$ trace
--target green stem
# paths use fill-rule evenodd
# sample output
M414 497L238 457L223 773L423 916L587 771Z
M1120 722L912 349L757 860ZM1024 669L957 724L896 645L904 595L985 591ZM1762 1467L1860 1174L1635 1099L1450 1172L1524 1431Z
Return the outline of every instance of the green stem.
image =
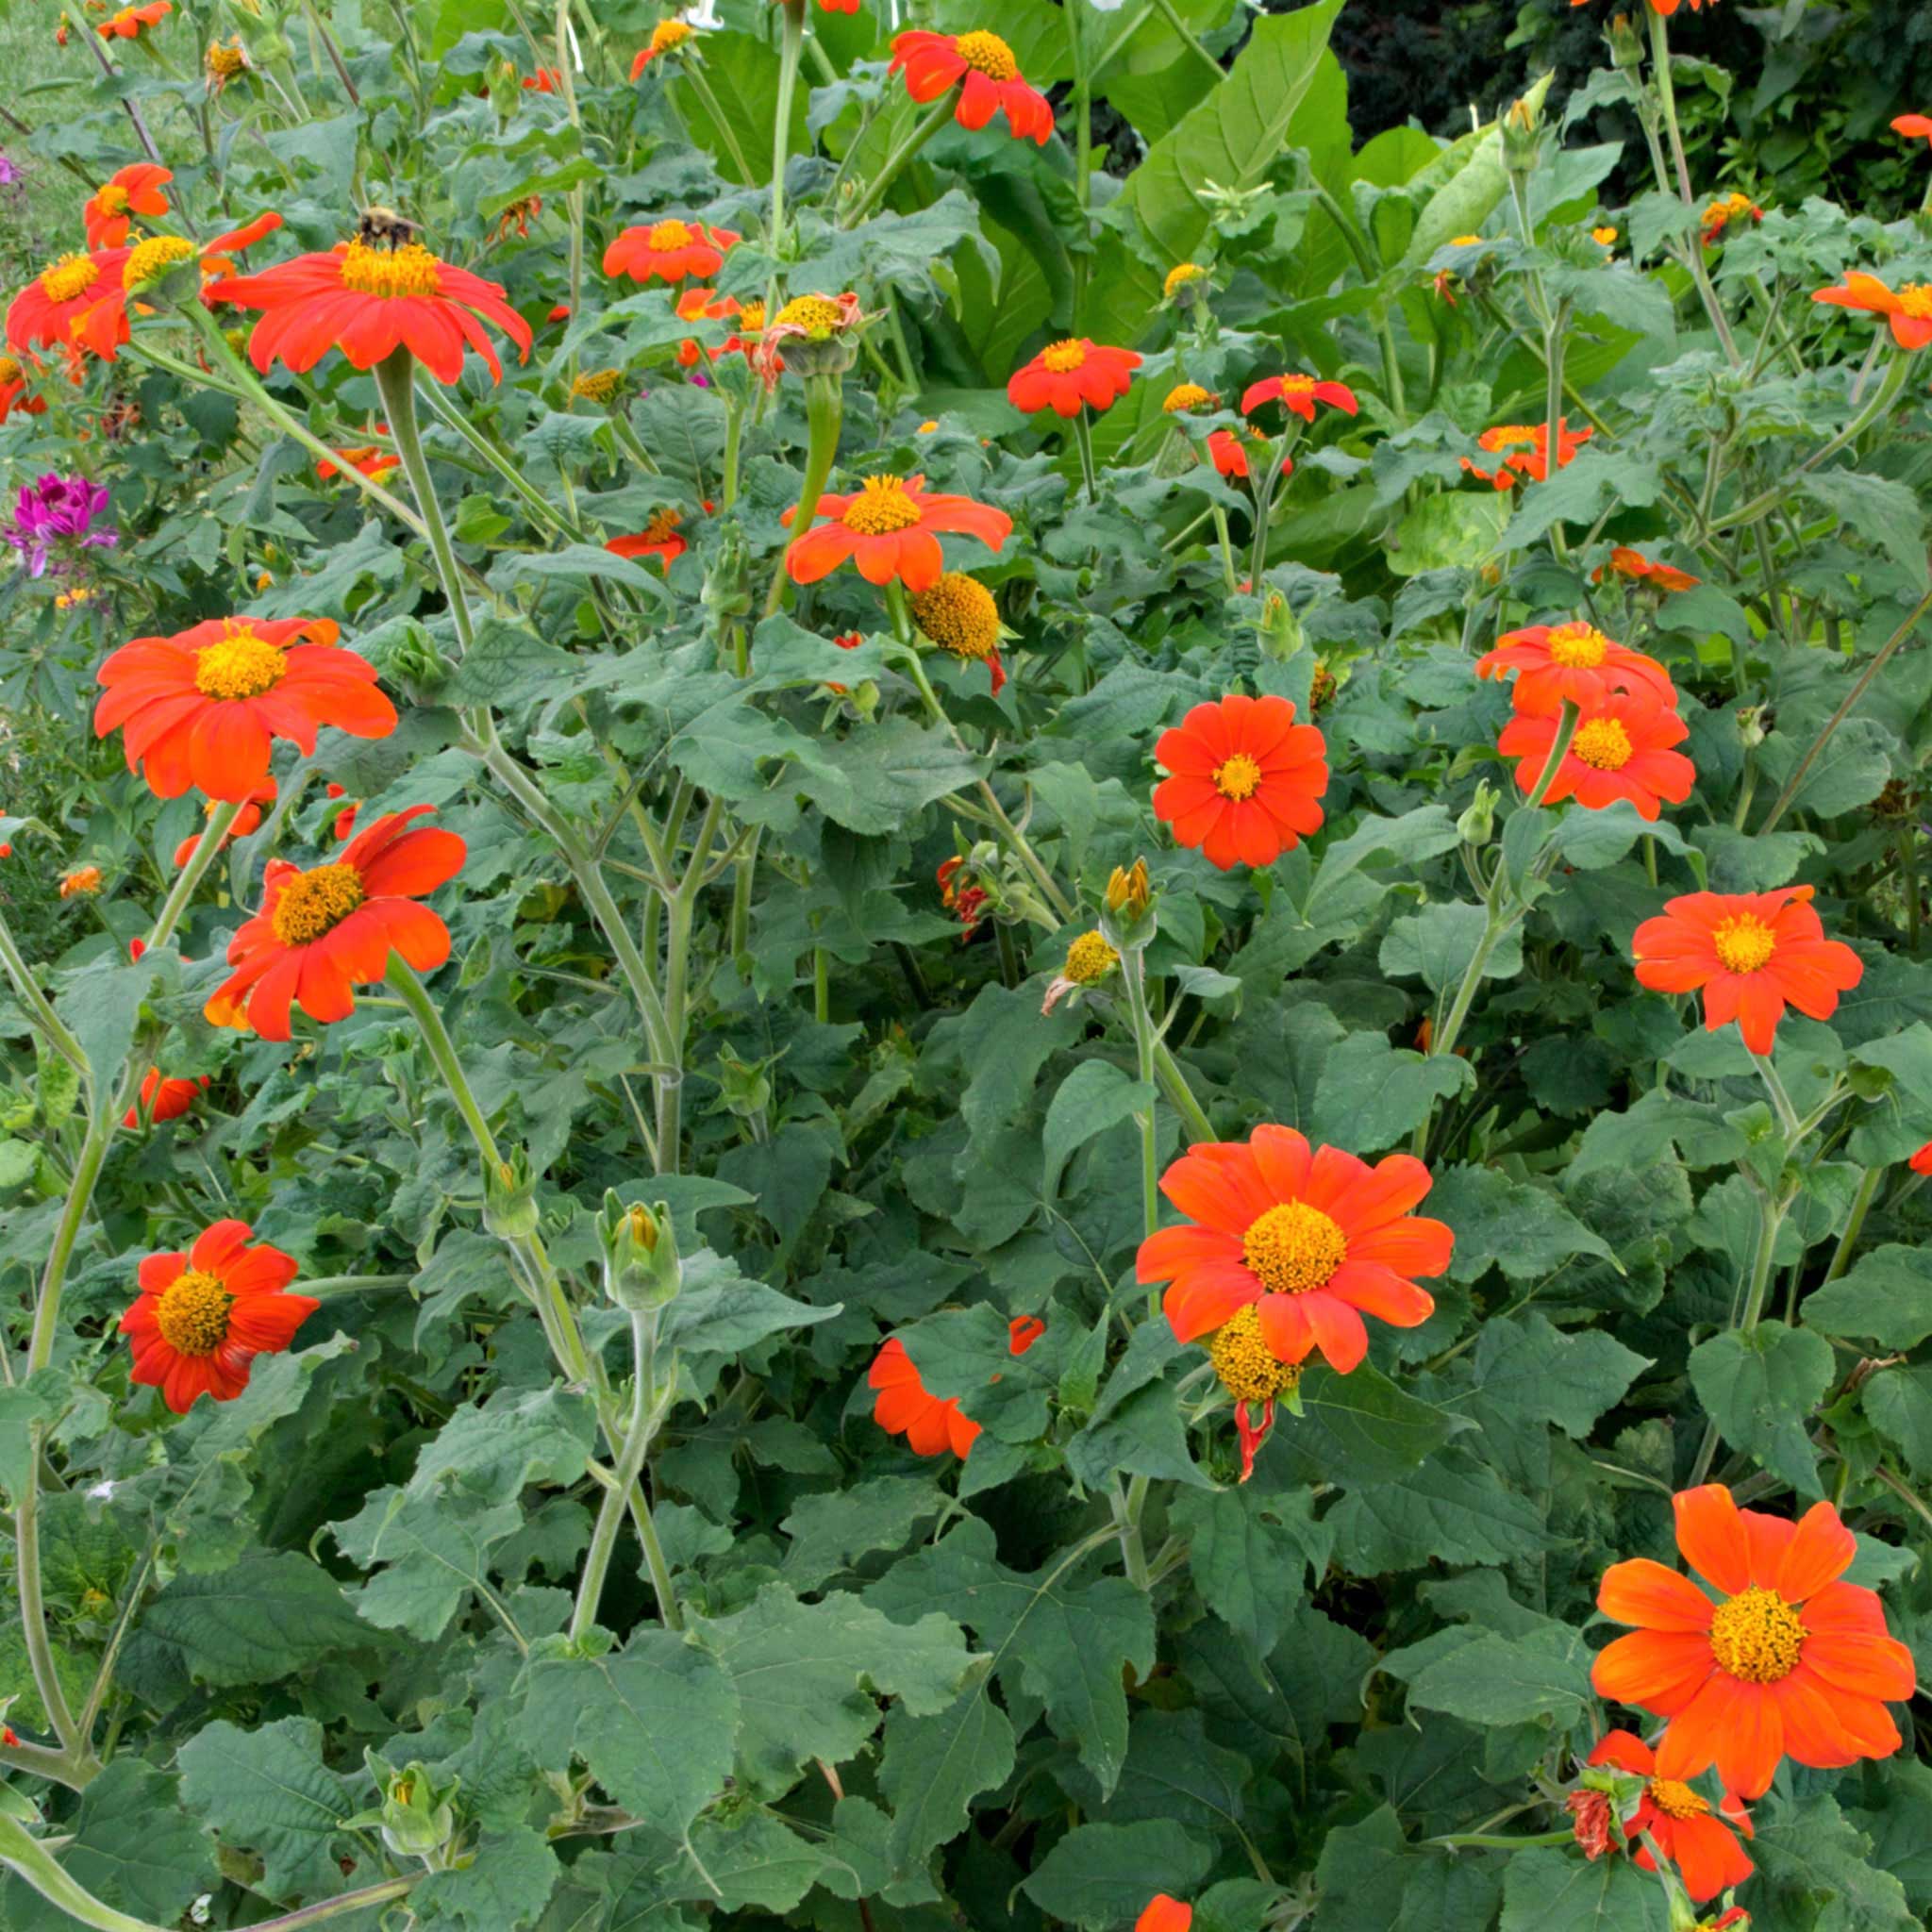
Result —
M682 76L690 85L712 124L744 183L748 186L755 184L756 176L729 123L702 72L701 57L688 59L683 64Z
M788 162L792 105L806 28L806 0L783 0L781 62L774 127L771 222L768 248L774 256L781 252L785 212L785 175Z
M1788 1151L1793 1152L1801 1132L1798 1114L1770 1058L1754 1052L1751 1057L1769 1092L1775 1112L1787 1138Z
M791 541L803 536L815 523L819 505L835 461L842 420L842 380L838 375L814 375L805 378L808 436L804 478L791 525ZM784 552L780 555L766 598L763 615L769 617L779 609L788 577Z
M507 482L534 519L549 525L552 530L573 542L591 542L587 533L564 515L472 422L466 412L446 401L438 387L433 386L422 396L439 422L463 439L479 457Z
M1163 1092L1181 1119L1190 1140L1195 1143L1211 1142L1219 1139L1207 1113L1194 1094L1184 1073L1163 1041L1157 1040L1154 1044L1153 1057L1154 1071Z
M1097 503L1099 491L1098 475L1087 408L1083 404L1074 417L1073 425L1087 497L1090 503Z
M841 225L848 228L858 225L874 210L900 172L955 111L958 90L953 89L940 95L894 150L890 153L879 172L842 220Z
M1145 1591L1151 1588L1151 1578L1145 1555L1141 1523L1150 1485L1146 1474L1136 1474L1130 1479L1124 1499L1116 1485L1111 1493L1112 1507L1121 1543L1124 1566L1129 1581Z
M1225 78L1225 72L1219 61L1207 48L1176 10L1173 0L1154 0L1155 8L1190 50L1208 68L1217 83Z
M570 1634L572 1641L580 1641L595 1620L629 1491L639 1481L652 1438L656 1391L657 1312L630 1310L633 1362L632 1404L611 1485L605 1491L582 1570Z
M1218 503L1210 507L1215 527L1226 591L1230 597L1239 593L1239 578L1233 556L1229 527L1225 510Z
M422 522L462 652L467 653L474 641L474 628L458 566L425 456L417 420L413 376L414 358L409 349L400 347L375 364L375 381L389 422L391 435L416 498Z
M51 1044L75 1071L85 1076L89 1071L86 1057L76 1038L59 1018L39 986L6 921L4 908L0 908L0 961L29 1016L46 1037Z
M1647 7L1652 54L1663 116L1682 201L1687 208L1695 209L1695 200L1679 123L1665 17ZM1700 236L1688 242L1688 265L1708 316L1728 360L1735 369L1742 360L1706 264Z
M1883 1180L1884 1169L1874 1165L1864 1172L1824 1280L1825 1284L1837 1279L1844 1273L1861 1234L1866 1218Z
M1367 242L1340 200L1310 172L1309 184L1318 204L1337 226L1355 259L1366 286L1380 282L1381 268ZM1407 414L1406 393L1391 324L1386 312L1378 312L1375 325L1382 357L1385 395L1397 417Z

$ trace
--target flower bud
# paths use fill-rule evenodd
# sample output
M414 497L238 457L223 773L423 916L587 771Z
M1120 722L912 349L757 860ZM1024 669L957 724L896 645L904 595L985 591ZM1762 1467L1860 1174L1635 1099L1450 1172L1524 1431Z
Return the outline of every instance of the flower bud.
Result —
M1105 941L1119 953L1143 951L1158 928L1145 858L1137 858L1131 869L1116 868L1109 878L1098 928Z
M436 703L434 695L453 675L453 667L425 629L413 623L407 625L403 637L387 652L387 663L382 666L392 682L402 687L407 694L420 702Z
M1486 845L1493 836L1496 792L1487 780L1479 781L1474 800L1457 820L1457 828L1459 837L1468 844L1478 847Z
M1305 635L1302 625L1286 597L1279 591L1270 588L1264 591L1257 629L1261 648L1266 655L1277 661L1288 661L1305 647Z
M1612 64L1617 69L1630 74L1641 67L1643 57L1643 42L1628 14L1620 12L1612 16L1607 35Z
M439 1787L420 1762L412 1762L399 1774L372 1754L367 1761L383 1794L378 1807L343 1822L350 1826L377 1825L386 1848L394 1856L438 1864L456 1838L458 1827L454 1800L461 1783L457 1777Z
M1753 706L1741 708L1735 714L1741 744L1745 750L1754 749L1764 742L1771 725L1770 708L1765 706Z
M520 1147L513 1149L508 1158L485 1164L484 1224L499 1239L515 1241L526 1239L537 1231L539 1211L535 1196L536 1178L531 1171L525 1151Z
M614 1191L608 1191L596 1224L604 1254L606 1292L616 1306L636 1313L661 1308L675 1299L681 1288L681 1263L667 1203L625 1205Z
M1519 97L1503 116L1501 127L1506 168L1513 175L1527 176L1539 167L1542 146L1541 111L1537 104L1527 97Z

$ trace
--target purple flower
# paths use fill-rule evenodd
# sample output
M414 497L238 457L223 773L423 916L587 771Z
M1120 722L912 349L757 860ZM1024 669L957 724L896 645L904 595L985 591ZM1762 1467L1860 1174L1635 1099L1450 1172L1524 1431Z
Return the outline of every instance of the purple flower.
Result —
M4 151L0 151L0 188L11 188L23 179L23 171Z
M30 576L70 574L77 560L75 553L88 548L112 546L118 542L118 529L109 525L94 527L108 505L108 489L80 476L64 477L50 473L20 490L13 520L4 533L6 541L21 553Z

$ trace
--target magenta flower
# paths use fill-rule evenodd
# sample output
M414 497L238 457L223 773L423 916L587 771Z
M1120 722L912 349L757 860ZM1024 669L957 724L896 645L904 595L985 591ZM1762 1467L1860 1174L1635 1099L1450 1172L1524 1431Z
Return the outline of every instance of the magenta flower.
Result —
M118 528L98 522L108 504L108 489L80 476L63 477L50 473L20 490L13 520L4 533L6 541L21 553L29 575L68 575L75 566L79 550L111 546L118 542Z

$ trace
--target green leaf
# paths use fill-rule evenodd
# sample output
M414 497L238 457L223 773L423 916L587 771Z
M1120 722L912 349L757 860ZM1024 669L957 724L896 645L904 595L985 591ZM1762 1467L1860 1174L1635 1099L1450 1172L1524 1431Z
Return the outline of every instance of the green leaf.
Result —
M663 1319L662 1341L685 1353L738 1355L772 1335L832 1320L842 1312L842 1304L814 1307L740 1274L735 1265L707 1249L685 1258L685 1286Z
M1874 1424L1901 1448L1909 1469L1922 1478L1932 1476L1932 1363L1886 1367L1874 1374L1861 1385L1860 1395L1865 1412Z
M146 1606L138 1626L140 1640L168 1646L189 1676L216 1688L276 1682L341 1652L370 1648L374 1640L335 1580L310 1559L292 1551L253 1553L229 1569L206 1574L179 1574Z
M1072 1154L1088 1141L1141 1112L1151 1109L1156 1099L1154 1088L1136 1081L1109 1060L1087 1060L1077 1065L1057 1091L1047 1111L1043 1135L1044 1177L1041 1191L1050 1199L1057 1194L1061 1173Z
M1871 1339L1887 1350L1909 1350L1932 1334L1932 1257L1920 1248L1888 1243L1861 1257L1842 1276L1807 1295L1800 1306L1803 1322L1827 1334Z
M1541 1513L1529 1499L1505 1489L1494 1470L1467 1448L1449 1446L1400 1478L1351 1490L1328 1518L1336 1532L1338 1557L1350 1571L1365 1574L1422 1567L1433 1561L1455 1563L1500 1563L1539 1554L1551 1542Z
M1804 473L1798 479L1802 491L1902 567L1919 590L1926 589L1925 513L1916 491L1905 481L1838 469Z
M1611 1248L1573 1214L1554 1191L1531 1182L1514 1180L1497 1169L1459 1166L1440 1170L1421 1211L1452 1226L1457 1239L1448 1274L1453 1281L1474 1282L1494 1265L1517 1282L1545 1281L1566 1262L1584 1255L1614 1260Z
M1005 1782L1016 1761L1013 1727L1004 1711L987 1695L984 1684L965 1690L950 1708L935 1717L923 1718L896 1708L888 1717L878 1774L880 1787L891 1804L893 1814L890 1840L891 1862L899 1871L925 1857L932 1848L957 1837L968 1824L973 1797Z
M358 1516L329 1525L341 1551L363 1569L379 1569L356 1596L358 1616L383 1629L399 1629L425 1642L440 1637L472 1594L491 1595L487 1578L491 1551L523 1527L524 1514L515 1501L488 1506L461 1494L445 1497L391 1486L374 1491Z
M1082 1927L1114 1927L1137 1919L1154 1894L1189 1897L1206 1876L1213 1861L1210 1845L1169 1819L1124 1824L1088 1824L1077 1825L1058 1841L1028 1875L1022 1890L1053 1919Z
M522 1824L508 1830L483 1834L469 1862L458 1870L432 1872L409 1895L408 1907L414 1923L422 1927L464 1926L471 1932L515 1932L537 1924L562 1873L558 1857L542 1833Z
M1758 1874L1753 1883L1764 1905L1757 1907L1770 1922L1796 1932L1915 1932L1924 1923L1911 1908L1898 1876L1869 1862L1873 1840L1842 1814L1831 1795L1811 1795L1797 1803L1777 1805L1773 1816L1759 1821L1751 1852Z
M1551 1624L1519 1638L1471 1629L1448 1631L1383 1658L1383 1668L1407 1684L1410 1707L1443 1711L1474 1724L1491 1727L1538 1723L1561 1732L1577 1726L1593 1705L1590 1673L1592 1651L1581 1631Z
M1459 901L1431 905L1419 914L1393 921L1382 943L1378 958L1381 971L1392 977L1418 976L1438 994L1458 986L1474 961L1485 935L1489 915L1482 906ZM1481 976L1495 979L1514 977L1522 969L1521 927L1511 927L1495 944L1485 961Z
M1470 1063L1452 1055L1431 1056L1394 1046L1380 1033L1358 1033L1348 1036L1329 1051L1324 1063L1309 1130L1312 1136L1366 1155L1400 1144L1441 1101L1474 1086L1476 1076Z
M1809 1420L1834 1377L1834 1353L1822 1335L1767 1320L1752 1331L1727 1330L1700 1344L1689 1357L1689 1372L1696 1395L1729 1444L1752 1456L1807 1497L1821 1496L1814 1449L1809 1441Z
M1542 1314L1532 1311L1507 1319L1485 1322L1478 1335L1474 1366L1485 1401L1511 1417L1528 1417L1560 1427L1573 1438L1582 1441L1604 1412L1621 1400L1639 1374L1652 1363L1599 1330L1569 1334L1557 1330Z
M1189 1538L1189 1568L1206 1604L1264 1656L1279 1640L1291 1610L1321 1578L1327 1566L1335 1539L1330 1524L1314 1520L1312 1499L1303 1492L1269 1493L1249 1483L1231 1491L1186 1493L1176 1498L1171 1514L1175 1528Z
M1510 500L1507 491L1443 491L1426 497L1404 516L1394 531L1389 559L1391 569L1400 575L1412 576L1433 569L1477 570L1492 557L1510 519Z
M1570 1851L1550 1847L1534 1847L1512 1854L1506 1869L1503 1910L1497 1932L1549 1932L1559 1926L1566 1932L1668 1932L1670 1918L1665 1894L1655 1876L1640 1873L1629 1860L1613 1857L1588 1863Z
M887 1475L840 1490L801 1497L778 1527L792 1540L781 1572L786 1581L797 1590L816 1589L872 1551L903 1549L916 1526L940 1512L945 1500L931 1478Z
M1371 1486L1400 1477L1436 1452L1464 1422L1404 1391L1367 1361L1347 1375L1339 1374L1321 1363L1307 1368L1300 1388L1302 1415L1282 1415L1265 1456L1269 1466L1294 1470L1296 1480Z
M250 1733L224 1721L210 1724L187 1741L178 1752L182 1797L190 1810L211 1825L225 1845L256 1853L264 1864L258 1890L275 1899L328 1897L346 1888L334 1854L341 1822L359 1808L350 1783L322 1763L322 1727L309 1718L289 1717Z
M175 1777L138 1759L124 1756L107 1766L83 1791L77 1816L66 1828L75 1834L59 1854L60 1863L76 1882L116 1909L163 1924L182 1920L195 1898L217 1886L215 1848L203 1824L180 1807Z

